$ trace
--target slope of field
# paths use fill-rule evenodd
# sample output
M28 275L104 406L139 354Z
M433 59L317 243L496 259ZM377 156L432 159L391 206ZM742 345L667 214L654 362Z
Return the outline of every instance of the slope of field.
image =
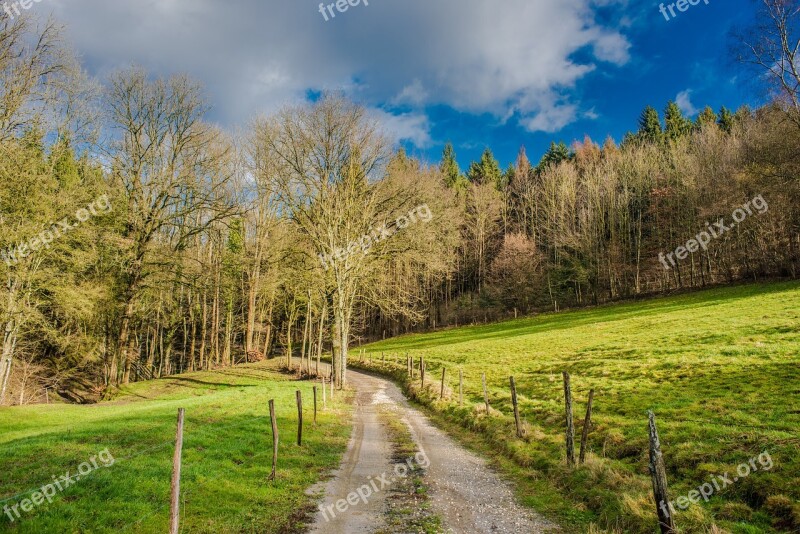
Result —
M0 531L27 533L85 532L160 533L168 531L170 481L177 408L186 408L183 454L181 527L183 532L292 532L313 503L303 492L338 464L351 429L340 421L347 418L348 405L338 404L319 414L317 427L312 425L312 383L295 381L274 371L270 363L248 365L222 371L196 373L132 385L113 401L91 406L41 405L0 410L0 506L12 507L46 484L59 481L64 489L27 512L18 507L21 517L11 521L6 511L0 519ZM266 482L271 468L271 435L267 400L275 399L280 441L277 481ZM295 391L302 391L305 407L305 424L302 448L296 445L297 413ZM94 462L99 466L68 485L60 477L77 475L80 465L107 448Z
M445 424L450 421L480 434L483 447L513 461L510 473L531 483L527 488L551 488L569 506L557 505L541 495L523 495L529 503L585 530L591 524L618 532L654 532L656 519L648 470L647 409L656 413L673 501L710 482L715 486L709 499L676 512L680 532L710 532L713 525L735 533L787 532L800 527L800 342L800 283L778 283L709 290L699 293L537 317L396 338L368 346L374 367L405 376L405 353L426 358L428 388L421 392L418 377L407 387L432 409ZM571 373L578 442L588 393L596 390L588 464L575 470L565 467L562 370ZM516 378L522 416L527 430L526 439L514 438L508 376ZM492 412L488 418L482 407L481 373L486 373ZM439 402L441 366L448 369L446 400ZM464 372L465 406L458 406L458 370ZM737 478L736 471L741 464L749 464L751 473ZM381 353L387 354L387 366L380 365ZM730 484L721 482L727 472ZM395 368L395 354L401 363Z

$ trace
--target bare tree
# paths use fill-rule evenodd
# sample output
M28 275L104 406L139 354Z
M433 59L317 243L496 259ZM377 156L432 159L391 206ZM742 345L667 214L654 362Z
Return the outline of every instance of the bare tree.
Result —
M108 105L111 125L119 133L112 145L113 171L126 190L128 219L125 234L130 245L121 284L121 315L117 346L120 361L124 366L121 380L126 384L130 380L131 365L135 357L131 327L138 298L150 273L148 266L159 260L153 257L153 246L160 237L167 237L173 250L181 249L197 234L238 212L226 189L233 175L230 144L218 130L201 121L206 110L197 85L183 76L162 80L149 81L144 70L134 69L116 74L111 80L108 97ZM116 369L112 369L112 379L116 380Z
M757 16L757 21L750 29L736 33L738 44L735 54L740 62L754 66L760 71L764 71L771 83L775 97L791 110L790 117L800 127L800 0L761 0L763 5Z

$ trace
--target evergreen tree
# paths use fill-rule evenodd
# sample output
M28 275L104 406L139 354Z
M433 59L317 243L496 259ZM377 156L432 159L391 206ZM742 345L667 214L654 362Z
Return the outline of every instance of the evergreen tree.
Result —
M497 187L501 183L502 173L498 162L494 157L492 151L487 147L483 153L479 162L473 162L470 166L467 176L468 180L475 184L492 184Z
M448 142L445 146L443 153L442 160L439 167L445 178L445 184L452 189L460 180L459 179L462 175L456 159L456 155L452 143Z
M729 109L724 106L720 108L719 114L718 123L721 128L728 133L730 133L733 125L734 119L733 113Z
M675 101L670 101L665 110L665 123L666 125L665 132L668 139L673 140L683 136L690 132L691 132L692 126L691 120L685 117L683 113Z
M647 106L643 111L639 119L639 129L637 136L639 140L654 143L660 142L663 138L663 131L659 115L657 110L651 106Z
M709 124L717 124L717 115L710 106L706 106L703 110L697 117L695 124L696 129L702 129L703 126Z
M537 167L537 171L540 172L551 166L557 165L562 162L570 160L572 157L570 150L564 142L559 142L557 145L555 142L551 142L550 146L545 154L544 154Z

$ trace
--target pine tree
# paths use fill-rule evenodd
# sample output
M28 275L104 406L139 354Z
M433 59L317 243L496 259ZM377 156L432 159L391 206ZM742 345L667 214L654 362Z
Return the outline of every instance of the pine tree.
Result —
M470 166L467 176L468 180L475 184L492 184L496 187L501 183L502 173L498 162L494 157L492 151L487 147L483 153L479 162L473 162Z
M690 120L686 118L681 110L675 101L669 101L665 110L665 123L666 125L665 132L668 139L673 140L683 136L690 132L692 128L692 124Z
M568 147L564 142L559 142L557 145L555 142L551 142L549 149L543 156L536 168L539 173L551 166L557 165L562 162L572 159L572 155Z
M729 109L722 105L719 112L718 124L725 132L730 133L733 126L734 119L734 115Z
M637 136L639 140L652 143L659 143L663 138L663 131L659 115L657 110L651 106L647 106L643 111L639 119L639 129Z
M703 126L717 123L717 115L710 106L706 106L703 110L697 117L695 124L696 129L702 129Z
M442 160L439 167L445 178L445 183L447 187L452 188L460 181L459 179L462 175L456 159L456 155L452 143L448 142L445 146L443 153Z

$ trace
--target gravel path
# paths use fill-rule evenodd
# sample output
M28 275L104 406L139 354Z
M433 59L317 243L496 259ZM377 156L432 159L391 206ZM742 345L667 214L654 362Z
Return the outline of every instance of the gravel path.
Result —
M331 481L325 484L323 509L335 508L336 502L383 473L391 473L391 447L377 414L380 405L386 405L407 423L420 451L426 455L429 463L424 479L429 489L432 511L443 520L443 532L460 534L497 533L535 533L558 530L557 526L516 502L511 488L494 473L483 459L459 445L444 433L432 425L424 415L410 406L400 389L390 381L353 370L348 370L348 382L358 391L353 434L342 463ZM369 498L367 503L361 502L327 522L321 511L317 513L312 532L323 534L354 534L380 531L384 524L384 513L387 505L384 492L377 492Z

